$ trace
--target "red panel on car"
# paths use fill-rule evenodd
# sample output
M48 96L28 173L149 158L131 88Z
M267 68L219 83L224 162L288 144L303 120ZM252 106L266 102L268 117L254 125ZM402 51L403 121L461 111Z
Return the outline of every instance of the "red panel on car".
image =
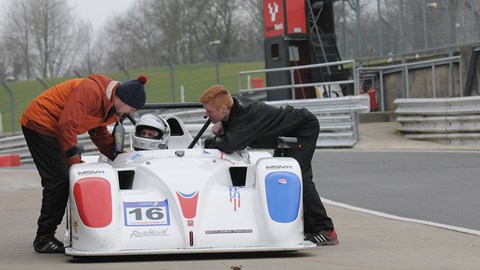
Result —
M112 220L112 209L111 188L109 183L106 179L98 177L87 177L89 178L84 178L78 181L74 184L73 193L78 212L82 221L86 226L94 228L101 228L109 225Z

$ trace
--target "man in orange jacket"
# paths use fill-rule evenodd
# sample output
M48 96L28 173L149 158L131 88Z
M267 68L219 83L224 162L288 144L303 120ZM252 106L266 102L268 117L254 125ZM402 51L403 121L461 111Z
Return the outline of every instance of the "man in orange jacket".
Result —
M26 109L20 120L24 136L40 176L43 189L42 203L37 232L33 245L35 251L42 253L64 253L64 245L54 237L58 225L62 222L68 198L69 178L69 167L80 162L80 152L77 146L77 135L88 132L90 137L101 153L113 160L115 146L113 138L106 126L118 121L120 116L131 113L143 107L146 101L146 94L144 85L147 81L146 76L140 76L135 80L131 80L121 83L103 75L95 74L86 79L82 78L69 80L49 88L35 99Z

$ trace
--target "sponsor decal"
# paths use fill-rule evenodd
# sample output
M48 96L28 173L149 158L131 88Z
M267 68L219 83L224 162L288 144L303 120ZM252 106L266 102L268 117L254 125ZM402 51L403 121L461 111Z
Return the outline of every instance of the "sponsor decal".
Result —
M264 0L263 2L264 30L265 38L269 38L275 36L282 35L286 26L284 20L284 1L276 0ZM290 1L293 2L294 0Z
M131 231L130 238L135 238L154 237L169 236L167 227L166 229L161 230L151 229L147 231L141 231L135 230Z
M228 234L245 233L251 233L254 231L251 229L231 229L229 230L209 230L205 231L205 234Z
M229 200L232 204L233 202L233 209L235 213L239 207L240 209L241 204L240 203L240 191L238 187L230 187L229 190Z
M268 26L267 29L269 31L279 30L283 30L283 24L281 23L277 24L272 25L274 26Z
M281 169L293 169L293 166L289 165L272 165L270 166L266 166L267 171L268 170Z
M86 171L80 171L78 172L78 176L93 175L105 174L105 171L103 170L90 170Z
M194 225L194 220L188 220L187 223L188 228L189 227L193 227Z
M128 158L128 160L132 160L132 161L140 159L144 156L138 153L136 153L136 154Z
M124 214L124 222L125 226L166 226L170 225L170 217L169 213L168 200L162 201L156 201L134 202L123 202Z
M196 191L190 194L185 194L177 191L176 193L180 203L183 215L186 219L191 219L195 218L196 214L199 191Z
M287 184L287 179L283 178L279 178L281 179L278 179L278 183L281 184Z
M268 3L268 11L270 15L270 18L271 22L275 22L276 20L276 15L279 11L279 5L275 2L271 3Z

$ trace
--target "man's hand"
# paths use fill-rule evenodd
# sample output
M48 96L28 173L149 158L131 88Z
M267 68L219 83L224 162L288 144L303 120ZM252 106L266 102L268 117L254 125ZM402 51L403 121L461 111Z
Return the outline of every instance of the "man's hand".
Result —
M76 155L66 160L67 166L69 168L73 165L75 164L82 163L82 161L79 155Z
M215 149L215 145L216 137L209 137L204 140L204 148L207 149Z
M212 128L212 133L216 135L217 136L219 136L223 134L223 129L222 122L218 122L214 124Z

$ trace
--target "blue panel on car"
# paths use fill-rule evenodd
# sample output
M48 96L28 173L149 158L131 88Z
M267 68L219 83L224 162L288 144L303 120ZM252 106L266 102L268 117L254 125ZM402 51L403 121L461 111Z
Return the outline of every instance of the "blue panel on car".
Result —
M287 223L295 221L297 217L300 205L301 193L301 183L298 176L290 172L274 172L267 175L265 179L266 191L266 195L269 214L272 220L282 223Z

